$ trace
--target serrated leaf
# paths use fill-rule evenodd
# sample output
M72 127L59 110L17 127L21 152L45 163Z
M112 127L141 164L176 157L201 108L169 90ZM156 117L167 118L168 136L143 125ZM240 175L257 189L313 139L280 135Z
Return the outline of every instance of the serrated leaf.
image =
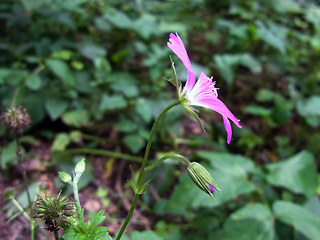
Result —
M269 173L267 176L267 181L271 184L277 186L284 187L296 193L301 193L307 196L311 196L315 192L317 185L318 181L317 176L317 172L314 157L308 151L303 151L285 160L278 163L273 163L265 165L269 171Z
M320 235L320 219L311 212L296 204L290 202L282 201L276 201L273 205L273 211L277 219L285 223L293 226L296 230L300 232L306 236L311 240L318 240Z

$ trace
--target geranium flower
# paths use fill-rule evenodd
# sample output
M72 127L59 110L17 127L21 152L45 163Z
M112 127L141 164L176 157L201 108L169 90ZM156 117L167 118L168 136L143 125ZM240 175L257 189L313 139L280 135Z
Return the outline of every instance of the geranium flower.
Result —
M208 108L213 110L217 112L222 115L226 132L227 132L227 142L229 145L232 137L232 132L231 125L229 119L234 123L237 127L242 128L240 124L238 119L234 116L224 103L220 100L218 98L217 88L215 88L215 80L213 83L212 78L207 77L202 71L197 82L195 82L195 74L193 70L185 47L182 40L176 32L176 35L170 32L170 37L167 45L179 58L187 69L188 73L187 81L179 97L184 105L188 111L195 114L187 105L198 106ZM198 122L200 122L198 119L197 117Z

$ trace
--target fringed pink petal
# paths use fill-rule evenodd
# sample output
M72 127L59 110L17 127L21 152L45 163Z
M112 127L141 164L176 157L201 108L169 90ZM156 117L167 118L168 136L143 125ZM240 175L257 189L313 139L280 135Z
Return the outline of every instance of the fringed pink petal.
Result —
M190 90L194 87L195 81L195 75L191 66L191 64L185 47L182 40L176 32L176 36L172 33L170 33L170 37L168 43L167 41L167 46L176 54L183 63L186 68L187 68L188 72L188 77L187 82L184 89L187 91L192 91Z

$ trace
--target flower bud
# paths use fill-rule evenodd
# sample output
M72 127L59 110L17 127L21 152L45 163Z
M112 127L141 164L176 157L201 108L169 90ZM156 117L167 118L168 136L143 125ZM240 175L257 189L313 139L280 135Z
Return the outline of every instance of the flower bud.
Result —
M75 169L75 174L77 175L81 175L85 170L86 165L85 163L85 159L82 159L81 161L76 164Z
M67 183L71 183L72 179L72 178L68 173L64 172L59 172L59 177L62 182Z
M199 188L206 193L212 197L212 196L215 191L215 190L220 191L220 190L215 184L213 178L209 172L200 164L196 162L192 162L188 167L188 169L187 170L189 175L192 180L196 185Z

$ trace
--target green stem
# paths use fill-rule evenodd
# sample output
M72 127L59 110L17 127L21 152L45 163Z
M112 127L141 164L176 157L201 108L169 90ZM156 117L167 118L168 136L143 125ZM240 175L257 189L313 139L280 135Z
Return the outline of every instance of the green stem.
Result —
M11 198L11 199L14 204L18 209L20 211L21 211L27 220L32 223L33 219L31 219L31 218L25 211L22 207L17 201L15 198Z
M75 148L73 149L69 149L62 152L65 153L69 153L67 154L78 153L91 154L96 155L100 155L107 156L111 157L124 159L129 161L138 162L142 162L143 160L142 158L129 155L130 154L124 154L122 153L105 150L94 149L82 148Z
M188 166L190 165L190 161L185 157L181 155L177 154L169 154L167 155L166 155L156 161L156 162L149 166L145 168L145 172L147 173L153 169L158 166L163 162L168 159L174 159L179 160L183 162Z
M147 144L144 156L141 167L141 171L140 171L137 183L137 189L139 189L144 185L145 175L146 175L145 171L146 165L147 165L153 137L156 131L158 125L161 119L165 114L167 112L172 108L180 104L180 101L178 100L166 107L159 115L155 121L150 132L150 135ZM134 196L130 209L122 226L118 235L117 236L116 240L120 240L131 218L138 201L140 193L135 193Z
M83 215L80 202L78 191L78 185L77 187L78 182L75 179L75 174L73 174L73 188L74 198L76 202L75 202L77 209L78 216L80 216L80 219L83 220Z
M122 226L118 235L117 236L116 240L120 240L131 218L138 201L139 197L140 194L136 193L135 192L134 196L131 206L124 222Z
M151 147L152 143L152 140L155 133L158 125L161 119L165 114L167 112L172 108L180 104L180 100L178 100L166 107L160 114L155 121L152 127L148 141L145 152L144 158L142 164L141 169L138 180L138 186L142 186L144 181L145 175L144 171L147 164Z

